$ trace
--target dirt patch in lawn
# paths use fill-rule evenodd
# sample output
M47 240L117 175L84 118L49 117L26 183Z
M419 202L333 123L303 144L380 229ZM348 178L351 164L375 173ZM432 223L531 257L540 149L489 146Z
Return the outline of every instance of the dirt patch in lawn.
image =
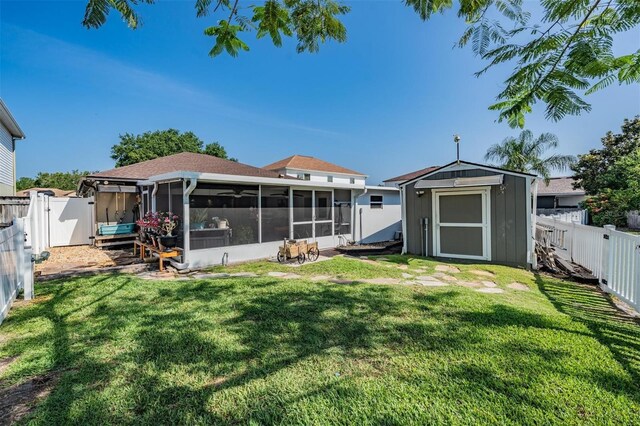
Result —
M50 255L49 259L39 264L36 264L36 273L40 275L50 275L70 271L92 269L99 269L109 267L128 265L140 262L139 258L133 255L132 250L103 250L90 246L72 246L70 247L54 247L49 249Z
M38 402L46 398L51 392L58 380L60 375L53 373L43 375L34 377L24 382L0 389L0 425L14 424L32 412Z

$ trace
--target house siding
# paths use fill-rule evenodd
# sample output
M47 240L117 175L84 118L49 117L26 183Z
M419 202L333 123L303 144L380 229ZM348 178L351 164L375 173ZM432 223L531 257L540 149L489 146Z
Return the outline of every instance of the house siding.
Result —
M397 232L402 231L400 191L384 190L369 187L366 193L357 197L357 204L356 208L357 212L355 220L356 224L353 232L356 240L366 244L393 240ZM383 205L381 209L371 208L371 195L383 197Z
M10 132L2 125L0 125L0 196L14 195L14 162L13 141Z
M527 255L527 243L526 178L512 175L504 174L503 191L500 186L492 186L490 191L491 227L491 256L492 262L518 266L526 266L528 262ZM415 182L406 186L406 229L407 251L412 254L424 255L424 227L421 223L422 218L428 218L429 222L427 244L429 257L434 255L433 238L432 193L430 189L424 190L424 194L420 197L416 194ZM497 175L502 173L479 169L470 169L437 173L424 179L432 180Z

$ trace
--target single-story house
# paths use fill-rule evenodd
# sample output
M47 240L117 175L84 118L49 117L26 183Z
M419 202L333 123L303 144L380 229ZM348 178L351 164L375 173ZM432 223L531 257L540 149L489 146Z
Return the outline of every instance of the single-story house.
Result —
M580 203L586 200L586 192L581 188L576 189L573 185L576 181L571 177L554 177L547 183L541 179L538 185L537 205L537 209L576 209L580 207Z
M16 167L15 144L16 140L24 139L25 135L5 104L0 98L0 196L15 196L16 190Z
M367 218L361 219L357 214L358 198L367 195L366 175L309 157L294 156L261 168L202 154L181 153L89 175L81 182L78 193L83 196L95 196L96 227L107 221L122 223L133 222L146 211L171 211L183 219L178 233L178 245L184 249L181 263L193 268L229 262L237 262L274 256L284 239L307 239L317 241L321 249L346 244L360 237L374 236L379 231L365 226L370 223ZM389 188L379 191L388 194L380 199L374 189L367 199L370 209L372 201L374 213L384 212L390 218L374 221L381 226L395 229L380 234L393 236L400 227L400 217L399 204L399 191ZM358 236L355 224L363 226ZM378 199L384 204L380 210Z
M533 254L534 219L532 214L537 180L534 175L463 161L456 161L401 183L403 232L405 253L438 257L478 260L523 267L532 266Z

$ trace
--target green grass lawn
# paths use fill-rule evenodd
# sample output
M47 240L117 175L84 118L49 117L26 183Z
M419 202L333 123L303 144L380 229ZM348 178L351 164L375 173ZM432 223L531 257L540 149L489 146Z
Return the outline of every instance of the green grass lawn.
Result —
M0 328L0 358L17 357L0 375L0 387L5 391L35 377L51 376L52 389L22 421L37 424L209 424L213 423L258 424L634 424L640 419L640 326L617 312L609 301L591 286L579 285L515 269L491 265L460 265L459 279L473 279L470 269L492 270L504 294L484 294L462 286L435 287L311 282L306 275L393 276L406 271L433 270L434 261L389 255L377 265L341 258L293 269L263 262L231 267L225 270L263 272L281 268L304 276L299 279L282 280L266 276L209 280L171 281L142 280L126 275L106 275L37 284L35 302L16 305ZM529 286L531 291L517 291L505 286L514 280Z

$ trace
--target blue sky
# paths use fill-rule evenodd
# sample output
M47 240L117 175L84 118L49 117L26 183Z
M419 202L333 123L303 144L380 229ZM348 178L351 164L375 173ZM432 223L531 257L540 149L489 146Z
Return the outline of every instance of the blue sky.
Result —
M140 8L145 25L135 31L129 30L114 12L101 30L86 30L81 25L85 1L51 1L37 2L0 0L0 93L27 135L27 140L18 143L18 176L32 176L39 171L96 170L111 168L110 149L121 133L171 128L193 131L206 142L220 141L232 156L258 167L295 153L315 156L369 174L371 183L431 165L443 164L455 159L454 132L462 135L462 158L480 162L488 146L518 132L496 121L497 114L486 109L499 91L507 69L496 70L479 79L472 76L482 65L468 49L452 49L464 26L451 12L425 23L399 1L360 1L347 3L353 8L344 20L348 30L348 43L323 45L319 54L296 54L294 39L277 49L266 39L256 41L254 32L246 37L252 50L235 58L224 56L212 59L207 55L214 41L202 33L214 18L195 18L192 0L164 2ZM527 127L536 132L553 132L560 137L562 153L579 154L597 146L607 130L618 130L624 118L640 114L640 86L615 86L587 98L594 105L591 113L554 123L545 120L541 104L528 119ZM640 29L621 37L617 46L621 53L640 49Z

